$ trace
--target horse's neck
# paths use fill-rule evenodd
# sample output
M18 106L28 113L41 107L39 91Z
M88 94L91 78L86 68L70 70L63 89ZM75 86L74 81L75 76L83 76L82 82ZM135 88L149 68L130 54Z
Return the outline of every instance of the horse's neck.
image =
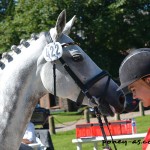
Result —
M21 53L16 56L12 62L9 62L1 73L0 86L0 96L1 94L0 103L1 108L0 111L0 121L1 119L0 128L0 149L15 150L17 149L21 141L22 135L25 129L26 125L30 118L32 114L34 108L38 99L45 94L45 90L41 82L40 77L37 77L36 70L37 64L37 60L40 54L41 54L41 50L45 46L41 44L44 43L41 38L35 42L31 43L30 47L26 48L23 48Z

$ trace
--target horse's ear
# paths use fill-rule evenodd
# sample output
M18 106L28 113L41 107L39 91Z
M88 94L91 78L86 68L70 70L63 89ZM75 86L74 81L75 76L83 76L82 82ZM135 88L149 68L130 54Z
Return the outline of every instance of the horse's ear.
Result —
M66 10L63 10L60 14L57 19L56 26L55 25L57 33L57 37L59 37L61 35L64 28L66 24Z
M67 22L63 31L64 34L68 35L69 34L72 27L76 19L76 16L72 16L74 17L68 22Z

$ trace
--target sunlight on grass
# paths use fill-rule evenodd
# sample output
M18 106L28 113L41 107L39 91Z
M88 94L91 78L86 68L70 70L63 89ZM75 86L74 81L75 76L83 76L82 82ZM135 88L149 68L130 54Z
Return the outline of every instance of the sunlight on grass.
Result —
M136 122L137 126L137 131L138 133L147 132L147 131L150 126L149 122L150 124L150 115L146 115L146 116L137 117L136 120L137 124Z
M81 119L83 119L83 115L67 115L69 116L65 115L53 115L55 123L55 124L59 124L67 122L73 122L71 121L75 122Z

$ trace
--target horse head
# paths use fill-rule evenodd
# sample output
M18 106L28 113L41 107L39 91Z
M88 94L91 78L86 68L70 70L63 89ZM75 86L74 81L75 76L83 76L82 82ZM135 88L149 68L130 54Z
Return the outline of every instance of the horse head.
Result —
M49 31L49 32L45 34L46 42L47 43L42 54L40 56L38 60L38 73L40 74L42 82L44 86L48 92L54 94L54 80L52 75L54 74L53 69L53 64L57 65L56 66L56 83L57 95L58 97L67 98L77 102L77 103L81 103L83 98L83 104L87 105L92 106L98 105L100 112L104 115L109 115L113 116L114 109L118 113L122 112L124 108L124 102L125 100L122 92L120 91L117 92L116 90L118 87L116 83L111 79L109 74L98 67L90 58L79 46L79 45L72 40L68 35L69 34L75 20L75 16L66 24L66 11L64 10L59 16L56 23L56 26Z
M2 55L2 59L0 61L0 92L1 98L0 103L1 107L0 112L0 149L15 150L19 148L26 126L30 119L37 102L42 96L48 93L57 94L58 97L67 98L80 104L82 103L93 107L98 106L101 114L114 116L114 112L121 113L124 108L124 94L120 91L116 91L118 85L112 80L107 72L100 69L80 47L77 43L72 40L68 35L72 27L75 20L75 16L66 24L66 11L64 10L58 17L55 27L46 32L38 34L39 35L32 34L31 38L27 40L21 40L20 45L11 47L11 51Z

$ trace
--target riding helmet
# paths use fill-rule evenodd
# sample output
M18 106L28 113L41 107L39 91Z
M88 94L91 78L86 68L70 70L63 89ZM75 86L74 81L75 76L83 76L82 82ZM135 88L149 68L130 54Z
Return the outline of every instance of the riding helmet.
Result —
M120 68L119 69L119 76L121 84L117 91L121 89L123 90L127 88L127 86L139 79L145 76L150 75L150 48L142 48L131 51L129 54L128 54L121 64Z

